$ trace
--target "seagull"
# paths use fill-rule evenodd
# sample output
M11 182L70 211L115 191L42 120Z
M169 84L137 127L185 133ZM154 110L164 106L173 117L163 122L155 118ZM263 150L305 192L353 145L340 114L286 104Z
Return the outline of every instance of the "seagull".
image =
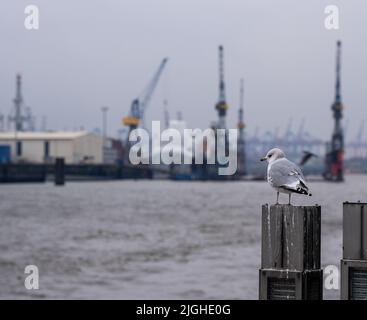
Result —
M312 157L318 157L317 155L311 152L307 151L303 151L303 156L299 164L300 167L304 166Z
M305 195L312 196L307 185L304 177L301 170L297 165L290 161L286 158L284 153L281 149L276 148L269 150L265 157L262 158L261 161L268 161L267 174L267 179L269 183L277 192L277 200L276 204L279 204L279 193L285 193L289 195L289 206L291 203L291 197L292 193L304 194Z

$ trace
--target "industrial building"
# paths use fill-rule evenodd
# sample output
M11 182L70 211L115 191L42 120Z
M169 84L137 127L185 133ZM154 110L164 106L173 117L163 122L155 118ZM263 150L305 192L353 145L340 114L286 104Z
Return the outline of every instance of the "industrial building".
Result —
M0 132L0 146L2 162L52 163L56 157L64 158L66 164L95 163L103 163L103 138L95 134L84 131L78 131L76 132Z

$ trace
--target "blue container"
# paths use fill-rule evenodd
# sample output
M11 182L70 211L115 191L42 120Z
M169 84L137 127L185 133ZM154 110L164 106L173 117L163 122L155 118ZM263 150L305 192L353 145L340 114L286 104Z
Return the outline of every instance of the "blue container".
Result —
M0 145L0 164L2 164L9 163L11 160L11 149L9 145Z

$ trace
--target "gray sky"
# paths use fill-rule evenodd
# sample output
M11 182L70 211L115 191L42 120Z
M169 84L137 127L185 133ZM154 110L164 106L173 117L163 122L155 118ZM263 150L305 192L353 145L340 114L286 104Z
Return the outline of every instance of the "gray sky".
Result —
M343 75L342 90L346 116L349 120L349 136L354 139L361 120L367 118L366 105L367 46L366 42L367 4L365 0L332 1L316 0L299 1L289 0L49 0L3 0L1 6L2 14L0 28L1 50L0 85L0 112L8 113L12 106L16 72L21 72L24 79L24 97L26 104L32 107L39 120L43 114L48 117L48 128L67 129L83 126L90 130L101 125L101 105L108 105L110 109L108 121L110 134L114 134L121 126L121 118L128 113L131 101L146 85L163 57L168 56L170 60L147 113L147 120L163 119L163 100L167 98L172 118L180 109L190 128L204 127L217 118L214 108L217 98L217 46L222 43L225 48L225 66L228 102L230 106L228 121L229 127L236 127L240 78L245 77L245 115L248 132L252 135L257 125L262 132L279 127L283 133L290 118L294 120L293 128L297 131L303 117L306 121L306 128L321 138L329 137L332 126L330 107L334 93L335 41L340 38L343 42ZM35 32L24 29L24 7L30 4L38 5L40 10L40 29ZM330 3L340 7L340 29L332 32L324 28L324 7Z

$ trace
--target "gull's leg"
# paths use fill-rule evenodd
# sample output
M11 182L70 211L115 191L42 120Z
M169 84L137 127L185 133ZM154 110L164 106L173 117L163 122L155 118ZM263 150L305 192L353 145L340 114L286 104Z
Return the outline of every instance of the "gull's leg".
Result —
M291 205L291 193L289 193L289 205Z
M277 199L276 204L279 204L279 191L277 191Z

